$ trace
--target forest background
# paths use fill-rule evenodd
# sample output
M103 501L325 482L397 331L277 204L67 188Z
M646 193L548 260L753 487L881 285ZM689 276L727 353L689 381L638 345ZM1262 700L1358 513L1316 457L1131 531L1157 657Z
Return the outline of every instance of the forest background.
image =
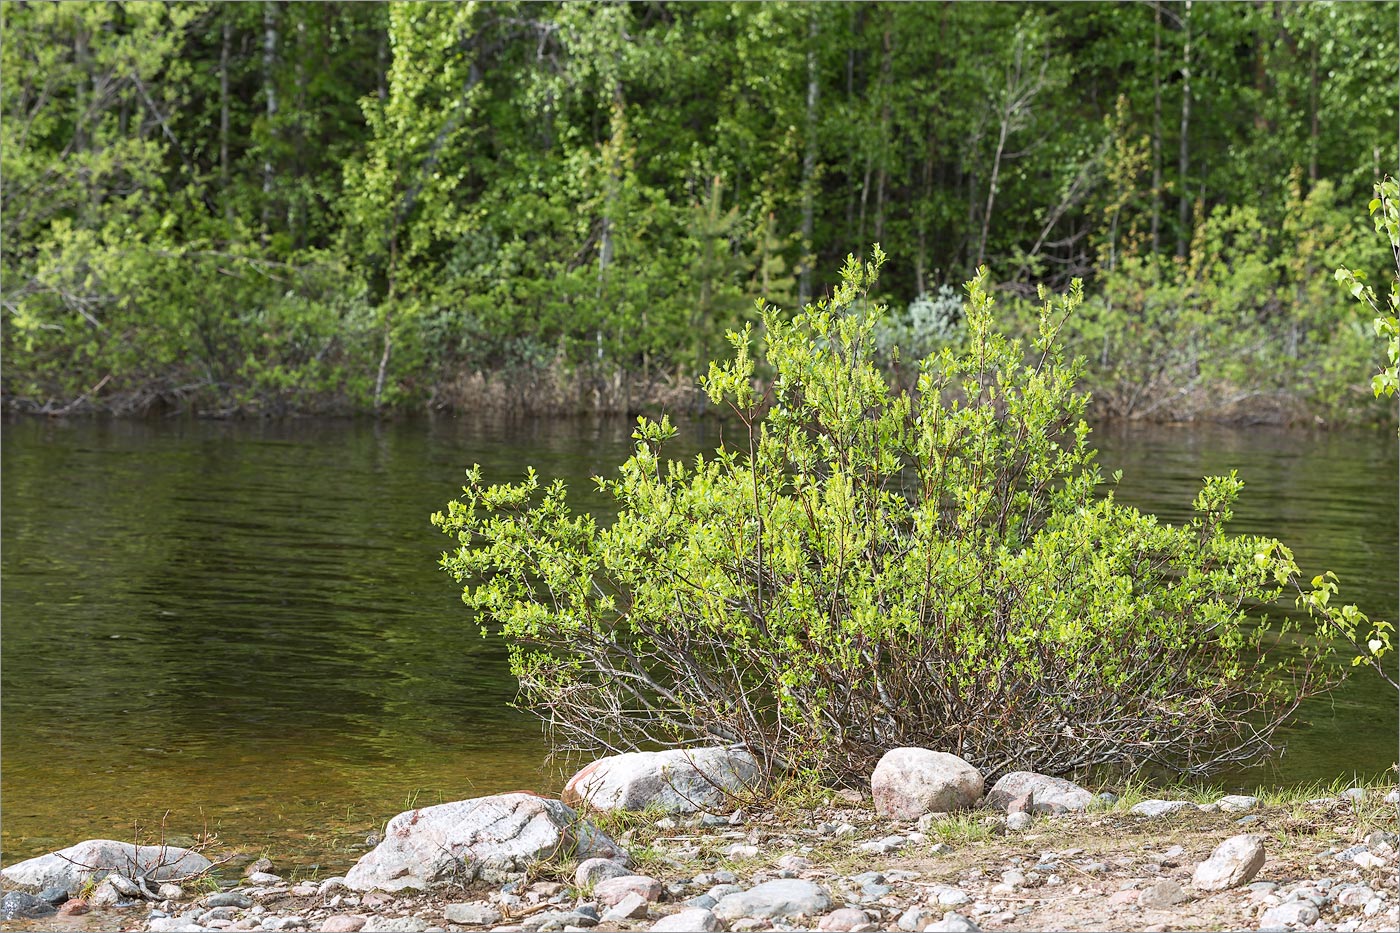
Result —
M891 257L877 294L892 310L877 336L888 365L913 377L911 359L962 339L962 284L984 263L999 294L999 326L1016 335L1035 327L1034 289L1084 278L1088 299L1063 334L1087 363L1096 416L1356 424L1394 417L1369 387L1382 356L1368 317L1331 275L1342 264L1382 281L1392 260L1366 214L1373 186L1395 163L1395 23L1392 3L1152 2L1128 3L22 3L1 3L0 220L5 406L26 411L190 411L209 415L493 409L519 413L694 411L706 404L694 378L726 351L725 332L756 320L755 298L796 310L843 262L878 241Z

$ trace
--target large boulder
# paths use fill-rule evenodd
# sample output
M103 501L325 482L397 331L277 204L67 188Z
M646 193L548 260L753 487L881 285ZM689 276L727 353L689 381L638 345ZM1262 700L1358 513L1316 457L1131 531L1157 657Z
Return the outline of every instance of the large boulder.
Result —
M619 754L594 761L569 779L562 794L565 803L601 810L688 812L721 810L735 795L760 787L763 774L754 758L741 748L709 747Z
M966 761L955 755L914 747L904 747L891 750L880 759L870 779L876 813L886 819L913 820L926 813L948 812L973 806L982 796L984 781L979 771Z
M1065 811L1083 811L1094 801L1093 793L1070 781L1027 771L1009 772L1001 777L986 794L985 805L995 809L1003 810L1029 792L1035 809L1062 807Z
M542 861L626 857L622 848L563 803L527 793L513 793L447 803L400 813L387 823L383 840L346 874L346 885L353 889L395 891L407 888L424 890L440 883L469 883L478 879L491 883L501 883L507 875Z
M132 878L143 876L155 882L176 880L201 874L212 867L212 863L202 855L188 849L169 846L151 845L140 846L113 840L94 839L81 842L64 849L17 863L0 871L5 880L16 887L37 891L57 885L74 894L93 878L101 879L111 872Z

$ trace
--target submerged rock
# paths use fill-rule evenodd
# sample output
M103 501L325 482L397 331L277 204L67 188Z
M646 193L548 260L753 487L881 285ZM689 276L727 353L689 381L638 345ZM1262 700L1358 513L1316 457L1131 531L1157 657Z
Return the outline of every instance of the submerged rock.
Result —
M12 891L5 893L0 902L0 915L5 920L33 919L55 913L55 906L41 897L24 892Z
M522 792L447 803L400 813L388 822L384 839L346 874L346 885L355 890L397 891L406 888L425 889L441 883L467 883L479 879L495 883L538 862L626 855L621 847L563 803Z
M955 755L916 747L901 747L887 752L880 760L870 778L875 810L883 819L914 820L926 813L949 812L970 807L981 797L984 784L981 773L969 763Z
M631 811L652 810L677 813L722 809L736 795L758 788L762 782L762 772L754 758L741 748L710 747L649 752L634 752L603 758L593 762L572 776L567 783L562 796L565 803L606 811L617 810Z

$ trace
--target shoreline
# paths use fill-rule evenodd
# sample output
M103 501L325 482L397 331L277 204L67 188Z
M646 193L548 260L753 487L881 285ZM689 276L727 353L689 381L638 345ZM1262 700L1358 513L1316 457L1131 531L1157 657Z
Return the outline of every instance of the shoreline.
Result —
M1078 812L1036 815L1019 831L1004 812L982 808L903 821L878 818L868 792L828 791L818 800L808 791L761 804L744 804L726 814L590 813L588 819L630 851L629 871L656 884L634 917L609 919L597 884L581 884L576 860L546 861L496 883L451 884L421 892L351 891L341 878L277 874L277 853L256 864L248 854L233 857L175 898L2 923L0 929L153 931L238 930L374 931L595 930L646 931L708 899L784 878L813 883L830 896L826 910L808 916L734 919L717 927L740 933L769 930L922 930L941 923L951 930L1128 930L1285 929L1383 931L1400 925L1396 851L1400 846L1400 796L1388 784L1311 797L1316 788L1265 796L1242 808L1237 799L1181 801L1167 816L1145 816L1133 811L1143 790L1127 788L1123 798ZM1223 840L1243 834L1261 839L1266 860L1248 884L1209 893L1192 888L1192 872ZM854 913L820 927L840 911L860 911L866 922L842 926ZM1279 916L1300 921L1277 926ZM206 852L217 860L233 853Z

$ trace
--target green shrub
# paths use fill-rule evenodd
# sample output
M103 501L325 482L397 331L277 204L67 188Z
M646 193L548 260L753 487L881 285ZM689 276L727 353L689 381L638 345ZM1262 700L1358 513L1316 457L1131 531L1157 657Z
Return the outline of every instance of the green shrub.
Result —
M1268 753L1274 729L1327 679L1318 651L1291 652L1280 662L1266 659L1275 637L1245 613L1274 600L1298 575L1289 551L1273 539L1226 534L1241 483L1234 475L1206 479L1190 523L1175 527L1123 505L1102 485L1082 415L1087 399L1074 388L1080 366L1064 360L1056 330L1082 299L1077 282L1067 297L1044 299L1038 336L1028 348L993 331L984 270L968 285L967 341L924 360L914 392L893 390L872 361L880 311L867 297L884 257L877 247L869 265L849 257L833 296L788 319L763 306L761 340L749 329L731 336L735 356L702 381L713 402L728 404L743 427L739 440L687 465L662 456L672 425L639 419L636 451L613 478L596 480L620 505L611 528L570 511L562 482L543 486L532 470L519 485L486 485L479 466L469 471L465 494L432 520L458 543L442 560L488 633L507 638L523 705L539 713L564 748L591 751L718 741L743 743L764 761L837 779L861 779L889 747L917 745L954 752L992 773L1022 766L1060 773L1093 766L1155 765L1197 774ZM759 358L775 374L770 395L754 389Z

